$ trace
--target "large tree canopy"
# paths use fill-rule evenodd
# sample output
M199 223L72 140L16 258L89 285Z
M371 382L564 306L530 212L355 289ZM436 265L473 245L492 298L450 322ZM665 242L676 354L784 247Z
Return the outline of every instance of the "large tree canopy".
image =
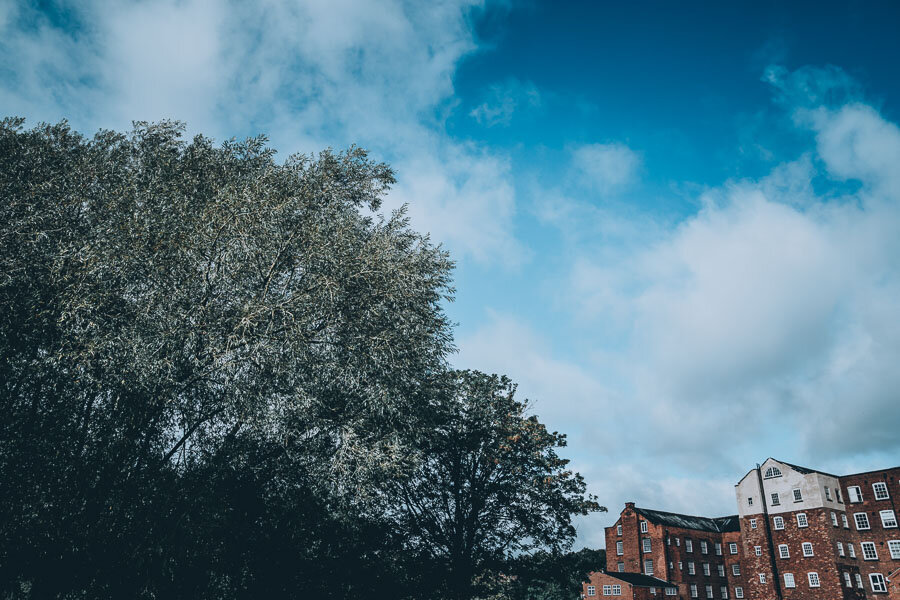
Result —
M93 584L92 552L109 559L102 547L85 547L88 530L99 528L124 544L136 562L152 552L140 544L154 533L131 531L145 505L171 519L181 518L168 503L157 504L154 492L184 483L180 474L217 461L258 469L278 458L310 473L307 484L357 492L356 475L391 462L395 433L409 423L410 408L420 400L430 374L441 371L452 337L440 303L451 294L448 255L409 228L401 213L385 220L373 215L394 176L387 166L370 161L361 149L312 156L296 155L277 165L263 138L215 145L201 136L186 144L177 123L140 124L128 135L105 131L87 140L62 123L23 131L21 119L0 122L0 412L0 452L2 564L6 581L38 581L38 575L56 568L60 586ZM256 440L252 459L237 450L248 439ZM11 548L33 549L13 557Z

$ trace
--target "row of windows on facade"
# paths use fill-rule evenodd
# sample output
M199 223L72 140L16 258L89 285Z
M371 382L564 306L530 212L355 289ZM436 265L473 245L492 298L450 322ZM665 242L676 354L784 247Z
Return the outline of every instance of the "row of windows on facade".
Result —
M878 560L877 548L875 542L860 542L864 560ZM836 545L838 556L843 557L858 558L853 543L847 543L847 553L845 553L844 544L837 540ZM900 540L889 540L887 543L891 559L900 560ZM815 555L812 542L803 542L801 546L803 557L811 557ZM790 558L790 553L787 543L778 545L779 557L785 559ZM762 546L754 546L754 551L756 556L762 556Z
M653 560L644 560L644 573L650 575L654 573ZM741 576L740 566L738 562L731 565L732 576ZM696 567L694 561L688 561L687 566L689 575L696 575ZM709 563L702 563L701 568L704 575L711 576L711 567ZM725 577L725 565L719 563L716 567L719 577ZM617 572L625 572L625 562L617 562ZM679 571L684 571L684 561L678 561L678 567ZM670 560L669 565L669 571L674 571L674 562Z
M622 585L602 585L602 596L622 596ZM677 595L677 587L666 587L662 588L666 596L673 596ZM596 587L590 584L587 588L587 596L591 597L596 596ZM657 587L650 587L650 591L651 595L657 595Z
M871 588L873 592L887 592L885 577L880 573L871 573L869 576ZM821 584L819 576L817 572L807 572L808 584L810 588L818 588ZM795 588L796 584L794 574L790 573L784 573L784 584L785 588ZM851 574L845 571L843 574L844 583L846 587L852 587ZM864 587L862 578L860 574L856 572L855 579L858 588L863 589ZM767 582L766 574L760 572L759 580L762 585Z
M894 510L879 510L879 515L881 520L882 528L887 529L898 528L898 522ZM856 529L860 531L872 529L868 513L863 512L853 513ZM805 528L809 525L806 513L797 513L795 516L798 528ZM775 530L781 530L785 529L785 519L781 516L773 516L773 526ZM833 527L839 527L838 516L836 512L831 511L830 516ZM849 523L846 513L841 513L840 518L844 528L849 529ZM757 519L753 518L749 520L750 529L757 529Z
M886 482L874 482L872 486L875 500L887 500L890 498ZM849 486L847 490L850 503L859 503L864 501L861 486ZM770 467L766 472L766 478L778 477L781 476L781 471L776 467ZM781 503L781 496L777 491L770 494L771 502L771 506L779 506ZM794 502L801 502L803 501L801 488L792 489L792 497ZM827 501L833 501L831 490L828 486L824 486L824 494ZM834 489L836 501L843 504L840 489ZM753 497L747 497L748 505L753 505Z

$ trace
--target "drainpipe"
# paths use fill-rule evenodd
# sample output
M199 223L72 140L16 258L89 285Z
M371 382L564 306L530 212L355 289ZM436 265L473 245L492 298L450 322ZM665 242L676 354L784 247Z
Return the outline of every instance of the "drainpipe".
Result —
M763 479L761 471L761 465L757 463L756 469L760 491L765 525L765 530L768 546L771 566L777 600L782 600L781 581L778 571L776 561L775 547L772 535L768 516L766 492L763 486Z

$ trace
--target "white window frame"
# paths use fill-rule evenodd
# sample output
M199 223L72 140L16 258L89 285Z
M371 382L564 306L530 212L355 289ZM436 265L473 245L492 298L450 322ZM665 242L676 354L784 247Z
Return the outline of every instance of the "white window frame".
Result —
M856 558L855 548L854 547L853 543L848 542L847 546L848 548L848 553L850 558Z
M732 572L733 576L741 576L740 565L739 563L735 563L733 564L732 565Z
M784 584L785 588L795 588L796 586L794 576L792 573L784 573Z
M624 572L625 570L625 563L623 562L618 562L617 565L617 572Z
M759 573L758 575L760 584L761 583L764 584L766 583L766 574L764 573Z
M687 565L688 567L688 574L690 575L694 575L696 574L695 563L692 561L688 561Z
M711 574L711 568L709 563L704 562L703 564L702 562L702 567L703 575L706 576L710 576Z
M796 518L798 527L803 528L808 527L808 519L806 513L797 513Z
M714 550L716 555L718 556L722 556L722 547L721 543L716 542L714 545Z
M724 586L720 586L720 595L722 599L727 600L729 596L727 586L722 585Z
M677 588L671 587L666 587L665 590L665 595L669 596L673 596L677 595Z
M778 546L779 554L779 558L786 559L790 558L788 544L781 544Z
M804 501L803 500L802 496L802 492L800 488L796 488L792 490L793 500L795 503Z
M622 594L621 590L622 586L619 584L613 584L612 587L612 595L615 596L621 596Z
M683 571L684 570L683 565L683 561L678 561L678 567L679 571Z
M829 487L828 486L824 486L825 497L827 501L832 501L831 491Z
M700 543L701 553L704 554L708 554L708 542L705 540L701 540Z
M648 522L645 520L641 520L640 523L640 532L643 533L647 533L648 531Z
M877 561L878 559L877 548L875 543L870 541L865 541L860 543L861 547L862 554L863 560L868 561Z
M690 584L690 597L695 598L699 597L697 584Z
M857 530L860 531L872 529L866 512L858 512L854 514L854 522ZM861 524L864 520L864 526L861 526Z
M761 546L754 546L754 551L756 556L761 556L762 554Z
M773 478L782 476L781 470L775 466L771 466L765 471L764 478L765 479Z
M680 537L676 537L675 539L677 548L678 546L679 548L681 544L681 540Z
M895 514L893 510L881 510L879 514L881 518L883 528L887 529L890 528L897 528L897 519Z
M854 573L857 586L859 589L863 589L864 587L861 575L860 573Z
M842 524L845 529L849 529L849 524L848 519L846 513L841 513L841 518Z
M730 554L734 555L738 553L738 547L737 543L733 542L729 543L729 550Z
M643 561L644 573L646 575L654 575L654 567L652 559L647 559Z
M774 506L780 506L780 497L778 493L777 492L773 492L772 494L771 492L771 505Z
M831 510L830 516L831 514L831 519L833 527L839 527L839 524L836 512L832 511Z
M592 597L596 596L596 587L592 585L588 585L587 588L587 595L588 597Z
M685 541L685 551L688 552L693 552L693 543L691 539L686 538Z
M900 540L888 540L887 542L888 548L891 558L896 560L900 560Z
M747 498L748 504L748 506L752 506L753 504L753 497L749 497Z
M742 599L744 598L743 589L741 586L736 586L735 589L735 598L738 599Z
M757 519L755 518L751 518L749 521L751 530L752 529L756 529L757 527Z
M705 590L707 599L711 599L714 598L714 594L713 587L712 585L705 585Z
M847 491L849 503L859 503L863 501L863 499L860 486L848 486Z
M783 530L784 528L784 518L780 516L775 516L773 519L774 525L774 529L777 530Z
M813 557L814 553L813 544L810 542L803 542L801 546L802 550L803 557Z
M623 534L623 529L621 524L617 525L617 534L618 536L622 536Z
M845 556L845 552L843 544L840 540L836 542L837 546L838 554L841 558Z
M886 500L890 498L886 482L876 482L872 484L875 500Z
M846 587L852 587L852 583L850 575L850 573L845 571L844 570L843 575L845 586Z
M869 573L870 585L873 592L888 592L884 576L880 573Z
M616 543L616 553L619 557L620 556L624 554L624 544L622 540L618 540Z
M818 588L821 586L821 582L819 576L817 572L809 572L808 577L809 587L814 588Z
M642 553L652 553L652 545L651 538L645 536L642 540Z

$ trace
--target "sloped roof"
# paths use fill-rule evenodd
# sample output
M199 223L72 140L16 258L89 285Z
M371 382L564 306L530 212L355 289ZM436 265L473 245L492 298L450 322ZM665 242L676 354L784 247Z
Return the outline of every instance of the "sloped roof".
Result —
M608 572L605 574L638 587L675 587L675 584L647 575L639 573L623 572Z
M787 466L802 474L819 473L831 477L838 478L839 476L818 470L808 468L792 464L782 460L778 459L772 459Z
M670 526L718 533L739 531L739 519L737 515L715 518L701 517L635 507L635 511L645 517L651 522Z

